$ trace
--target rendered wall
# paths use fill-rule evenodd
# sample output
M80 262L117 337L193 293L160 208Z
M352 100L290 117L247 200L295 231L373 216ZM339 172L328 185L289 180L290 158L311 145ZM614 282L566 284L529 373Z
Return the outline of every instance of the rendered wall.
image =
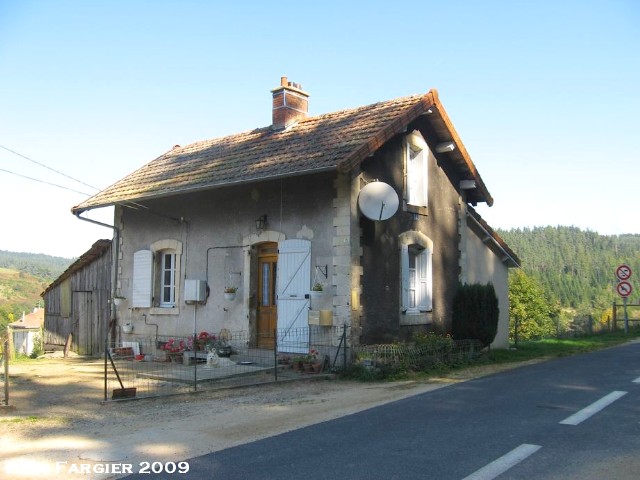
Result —
M312 281L316 265L327 266L328 279L322 279L330 284L333 273L332 254L334 182L335 174L324 173L214 190L143 202L147 209L116 208L116 223L121 229L118 292L127 299L119 311L120 319L133 322L136 334L155 334L157 324L160 335L191 335L194 330L194 313L197 331L219 332L223 328L236 331L249 329L257 296L257 283L248 282L247 258L253 246L259 242L298 238L309 239L312 243L311 251ZM131 303L134 253L162 239L178 240L182 245L179 287L180 291L175 308L142 308L130 309ZM206 280L210 289L210 295L205 305L185 305L182 292L185 279ZM224 300L223 288L228 284L239 287L235 301ZM255 219L266 214L268 223L264 231L256 231Z
M477 283L481 284L492 283L497 294L500 313L498 325L498 331L491 348L508 349L509 322L508 269L495 253L491 251L472 229L467 227L467 249L466 253L467 267L466 283L472 284Z

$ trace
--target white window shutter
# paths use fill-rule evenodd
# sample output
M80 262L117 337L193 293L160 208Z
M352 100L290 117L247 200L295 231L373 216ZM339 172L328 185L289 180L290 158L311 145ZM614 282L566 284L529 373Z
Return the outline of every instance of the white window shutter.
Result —
M416 159L416 170L418 170L417 179L418 184L417 191L417 201L416 203L420 206L427 207L427 173L426 166L425 153L422 149L419 153Z
M428 249L424 249L416 258L416 266L418 279L417 298L417 305L420 311L428 311L432 310L432 268L431 264L432 258L432 252Z
M140 250L134 253L133 284L132 307L137 308L147 308L151 307L152 299L153 259L153 253L149 250Z
M408 203L416 206L427 207L427 164L425 150L418 149L410 144L407 147L407 153L408 193Z
M409 307L409 286L410 282L409 275L409 256L408 245L404 244L401 247L400 257L401 269L401 311L406 312Z
M308 293L310 288L311 241L302 239L292 239L279 242L278 247L277 280L277 304L278 352L305 353L309 351L309 333L307 326L309 303Z

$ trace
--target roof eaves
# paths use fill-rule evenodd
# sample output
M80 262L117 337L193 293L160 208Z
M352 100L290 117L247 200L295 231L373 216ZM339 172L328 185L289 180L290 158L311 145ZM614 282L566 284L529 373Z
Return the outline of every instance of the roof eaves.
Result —
M97 258L103 255L111 245L112 241L110 240L102 239L95 242L90 249L83 254L73 263L56 279L40 294L42 296L71 276L74 273L92 262Z
M269 175L248 179L240 179L232 181L226 181L215 184L203 185L192 187L185 187L159 193L144 195L133 196L129 198L98 204L90 205L86 207L73 207L71 210L74 215L78 215L86 211L94 209L118 205L129 207L137 208L136 203L141 201L159 199L179 195L191 193L195 193L229 187L285 178L294 177L303 175L321 173L336 170L335 166L330 167L314 168L294 171L281 174Z
M477 188L480 190L486 201L487 205L492 206L494 201L475 166L471 158L446 111L439 99L437 90L433 89L430 93L432 93L434 99L434 103L439 113L441 118L450 134L452 139L455 143L469 171L476 181Z
M521 267L521 261L515 253L506 243L486 222L471 206L467 206L467 218L481 230L494 245L502 255L501 260L508 266L517 268Z
M364 144L355 149L338 165L338 169L343 172L349 171L369 156L372 155L390 139L397 134L403 131L409 123L434 105L437 97L437 92L434 97L435 90L432 89L420 98L418 102L401 115L397 116L380 130Z

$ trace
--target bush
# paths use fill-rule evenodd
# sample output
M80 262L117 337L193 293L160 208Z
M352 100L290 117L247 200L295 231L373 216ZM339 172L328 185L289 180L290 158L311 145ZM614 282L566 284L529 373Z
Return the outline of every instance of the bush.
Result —
M29 357L32 359L35 359L44 354L44 349L41 335L36 335L32 351Z
M455 339L476 339L481 341L484 347L490 345L497 333L499 315L498 300L493 285L489 283L485 285L475 284L459 285L454 297L452 319L452 334Z

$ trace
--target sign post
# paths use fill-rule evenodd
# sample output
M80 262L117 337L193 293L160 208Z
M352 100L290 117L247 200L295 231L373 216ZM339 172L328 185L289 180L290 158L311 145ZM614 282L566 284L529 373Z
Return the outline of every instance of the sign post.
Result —
M632 286L628 281L632 275L632 271L628 264L620 264L616 270L616 275L619 281L616 287L616 291L623 298L624 318L624 322L625 334L628 334L628 312L627 310L628 298L631 294L633 290Z

